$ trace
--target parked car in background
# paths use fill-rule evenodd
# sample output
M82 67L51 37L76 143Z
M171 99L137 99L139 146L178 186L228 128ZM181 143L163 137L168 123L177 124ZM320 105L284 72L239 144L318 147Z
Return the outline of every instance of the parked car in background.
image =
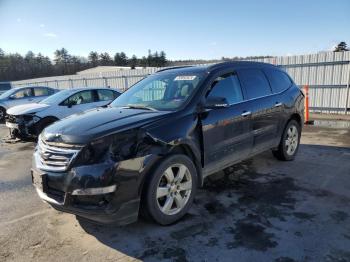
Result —
M37 103L26 104L13 107L7 110L6 122L6 126L10 128L10 133L13 137L22 138L34 137L40 134L44 128L56 121L76 113L81 113L89 109L95 108L108 105L121 94L116 90L107 88L74 88L76 89L63 90Z
M6 110L14 106L19 105L31 103L38 102L57 92L58 90L52 88L41 86L32 86L28 87L13 88L7 91L0 95L0 122L4 121L6 113Z
M11 82L0 82L0 95L5 92L11 89L12 87L12 86Z
M304 97L301 91L284 70L269 64L246 62L228 62L209 66L175 68L162 70L140 81L113 101L109 107L92 110L69 117L50 126L41 133L34 155L32 170L33 182L39 196L57 209L99 222L125 224L137 221L139 210L146 216L163 225L171 224L184 216L191 206L197 187L202 185L205 177L264 151L272 149L274 155L280 160L293 160L297 153L303 124Z

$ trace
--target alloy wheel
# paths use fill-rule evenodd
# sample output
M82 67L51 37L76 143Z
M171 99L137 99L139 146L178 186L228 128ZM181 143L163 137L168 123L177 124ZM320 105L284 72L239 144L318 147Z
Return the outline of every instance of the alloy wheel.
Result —
M295 125L291 125L288 130L285 142L286 149L286 153L291 156L294 154L298 146L299 139L299 135L298 130Z
M165 170L160 179L158 185L156 194L157 202L158 206L162 213L169 215L173 215L179 213L186 205L191 195L192 187L192 180L191 175L189 169L185 165L181 164L173 164Z

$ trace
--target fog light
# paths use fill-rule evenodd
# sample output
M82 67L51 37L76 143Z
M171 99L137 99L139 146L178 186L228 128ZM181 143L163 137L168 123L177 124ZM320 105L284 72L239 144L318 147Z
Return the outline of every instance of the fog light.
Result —
M73 190L72 195L97 195L111 193L115 191L116 189L116 185L112 185L112 186L96 188L92 188L80 189Z

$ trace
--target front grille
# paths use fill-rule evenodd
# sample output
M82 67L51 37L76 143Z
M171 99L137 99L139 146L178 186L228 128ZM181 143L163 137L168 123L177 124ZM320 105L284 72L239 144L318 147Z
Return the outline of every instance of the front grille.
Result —
M39 137L38 146L38 150L39 160L41 163L41 169L48 171L54 171L59 172L66 171L70 164L81 150L82 146L72 145L61 143L51 143L45 142Z

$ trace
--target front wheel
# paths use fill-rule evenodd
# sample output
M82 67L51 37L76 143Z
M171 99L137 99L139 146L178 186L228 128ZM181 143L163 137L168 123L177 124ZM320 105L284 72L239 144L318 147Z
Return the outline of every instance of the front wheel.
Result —
M276 158L280 160L287 161L294 160L295 156L297 153L299 147L301 134L301 128L298 122L294 120L291 120L287 125L284 131L279 145L277 150L274 150L273 153Z
M143 203L142 210L147 217L151 217L153 220L162 225L168 225L174 223L186 214L190 207L193 201L197 186L197 174L196 169L191 159L184 155L170 155L169 157L165 158L155 170L150 179L145 185L145 193L143 196Z

